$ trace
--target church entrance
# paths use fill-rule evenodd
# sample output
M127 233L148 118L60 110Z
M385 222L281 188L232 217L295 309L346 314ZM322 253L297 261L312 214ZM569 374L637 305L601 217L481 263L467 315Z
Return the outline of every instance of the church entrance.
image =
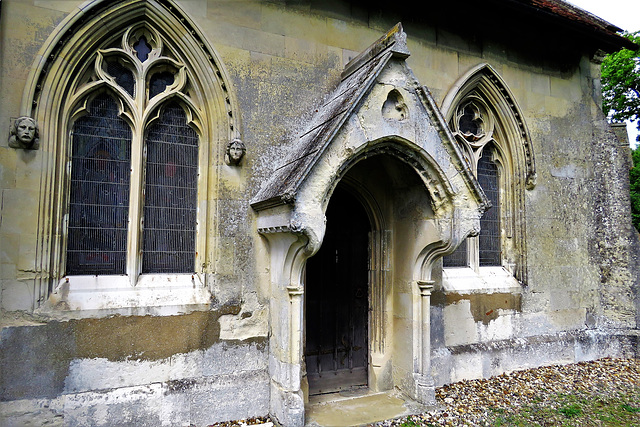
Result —
M305 355L310 395L334 392L368 384L368 319L369 305L368 290L369 286L368 273L369 246L368 241L371 228L365 209L353 195L338 186L330 200L326 215L327 219L327 230L321 247L317 254L308 260L306 270L306 340Z

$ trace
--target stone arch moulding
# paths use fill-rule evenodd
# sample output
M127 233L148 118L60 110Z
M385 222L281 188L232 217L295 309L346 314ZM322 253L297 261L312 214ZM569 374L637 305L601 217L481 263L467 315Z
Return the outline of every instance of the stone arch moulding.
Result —
M497 110L499 119L507 125L510 139L509 145L514 149L514 155L524 168L524 181L527 189L534 189L536 182L536 174L534 152L529 131L524 120L524 116L514 96L506 83L490 64L482 63L469 70L456 81L445 97L441 110L448 123L454 113L454 108L467 97L473 96L474 92L478 94Z
M207 172L201 180L198 191L198 199L206 202L198 220L206 222L199 226L203 233L198 242L198 249L207 249L196 271L198 281L206 288L212 274L211 265L216 256L214 242L208 242L204 230L217 230L216 203L218 181L215 168L205 167L211 162L221 163L226 143L234 138L241 138L241 125L235 92L224 66L218 55L197 26L181 8L171 0L127 0L116 2L104 0L86 2L62 21L43 46L32 67L23 93L21 113L35 118L41 126L41 138L42 168L36 254L36 270L34 307L39 307L45 302L64 273L63 251L65 246L65 214L67 167L69 156L69 124L74 113L82 113L81 105L73 99L73 91L80 83L80 75L90 69L98 51L116 43L128 29L138 30L148 28L150 34L159 34L166 46L186 66L178 73L190 83L180 89L189 96L178 93L173 96L177 103L184 106L188 123L197 132L200 142L200 167ZM121 103L120 113L126 118L126 105Z
M405 62L409 54L402 26L398 24L346 66L338 86L317 111L306 130L299 134L293 143L287 159L271 175L250 203L257 214L257 227L268 243L271 268L271 334L270 338L271 404L273 414L285 425L304 425L304 398L301 386L303 367L303 273L306 260L320 248L325 231L325 211L331 195L337 184L356 163L376 155L390 156L409 166L421 180L430 201L433 218L424 219L435 232L416 245L422 247L413 253L411 282L423 310L412 314L414 327L413 366L408 393L424 402L433 402L434 390L430 375L429 300L433 262L443 255L454 251L461 241L479 232L479 219L489 203L469 169L429 91L419 83Z
M459 78L446 95L441 110L457 141L471 150L475 142L469 142L469 138L461 134L454 122L454 117L459 106L465 105L469 102L481 104L488 114L487 120L491 123L490 133L482 136L478 144L493 143L497 150L498 156L494 159L501 171L506 202L503 206L505 210L505 234L511 242L510 247L506 249L503 258L508 260L505 266L521 284L527 284L526 229L525 223L526 213L525 190L532 190L536 184L536 171L533 144L522 112L514 96L506 83L491 65L483 63L474 67Z

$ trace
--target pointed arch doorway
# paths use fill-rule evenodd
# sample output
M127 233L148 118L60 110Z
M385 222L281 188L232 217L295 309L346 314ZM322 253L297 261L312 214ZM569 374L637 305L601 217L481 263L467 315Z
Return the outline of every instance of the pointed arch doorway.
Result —
M333 193L326 212L327 229L322 246L316 255L308 260L306 268L306 338L305 355L310 395L335 392L355 387L368 385L368 374L369 354L368 349L369 277L369 236L372 228L366 211L358 199L343 185L339 185Z

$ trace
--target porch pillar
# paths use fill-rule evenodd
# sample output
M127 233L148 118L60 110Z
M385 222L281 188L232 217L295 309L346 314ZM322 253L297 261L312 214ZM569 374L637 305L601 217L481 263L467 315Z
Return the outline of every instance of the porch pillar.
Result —
M416 390L416 397L419 402L426 404L435 404L435 387L431 371L431 356L430 333L430 298L435 282L432 280L416 281L420 291L421 299L421 357L420 372L414 374Z
M290 302L290 353L290 363L299 364L302 358L302 297L304 293L304 290L302 286L287 286L287 290L289 294Z
M269 366L271 378L270 414L283 426L300 427L304 426L304 395L301 388L302 368L302 314L303 286L300 280L305 261L309 254L305 252L308 240L305 236L287 226L283 227L268 227L259 228L259 232L266 238L269 244L271 271Z

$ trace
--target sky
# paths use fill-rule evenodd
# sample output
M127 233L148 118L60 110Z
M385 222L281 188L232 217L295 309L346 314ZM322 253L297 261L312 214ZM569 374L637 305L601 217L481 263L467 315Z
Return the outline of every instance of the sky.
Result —
M581 8L601 18L618 27L629 32L640 31L640 0L565 0L572 4ZM633 146L638 132L636 127L636 123L627 123L627 129L631 145Z
M627 31L632 32L640 30L640 1L636 0L565 0L572 4L577 6Z

